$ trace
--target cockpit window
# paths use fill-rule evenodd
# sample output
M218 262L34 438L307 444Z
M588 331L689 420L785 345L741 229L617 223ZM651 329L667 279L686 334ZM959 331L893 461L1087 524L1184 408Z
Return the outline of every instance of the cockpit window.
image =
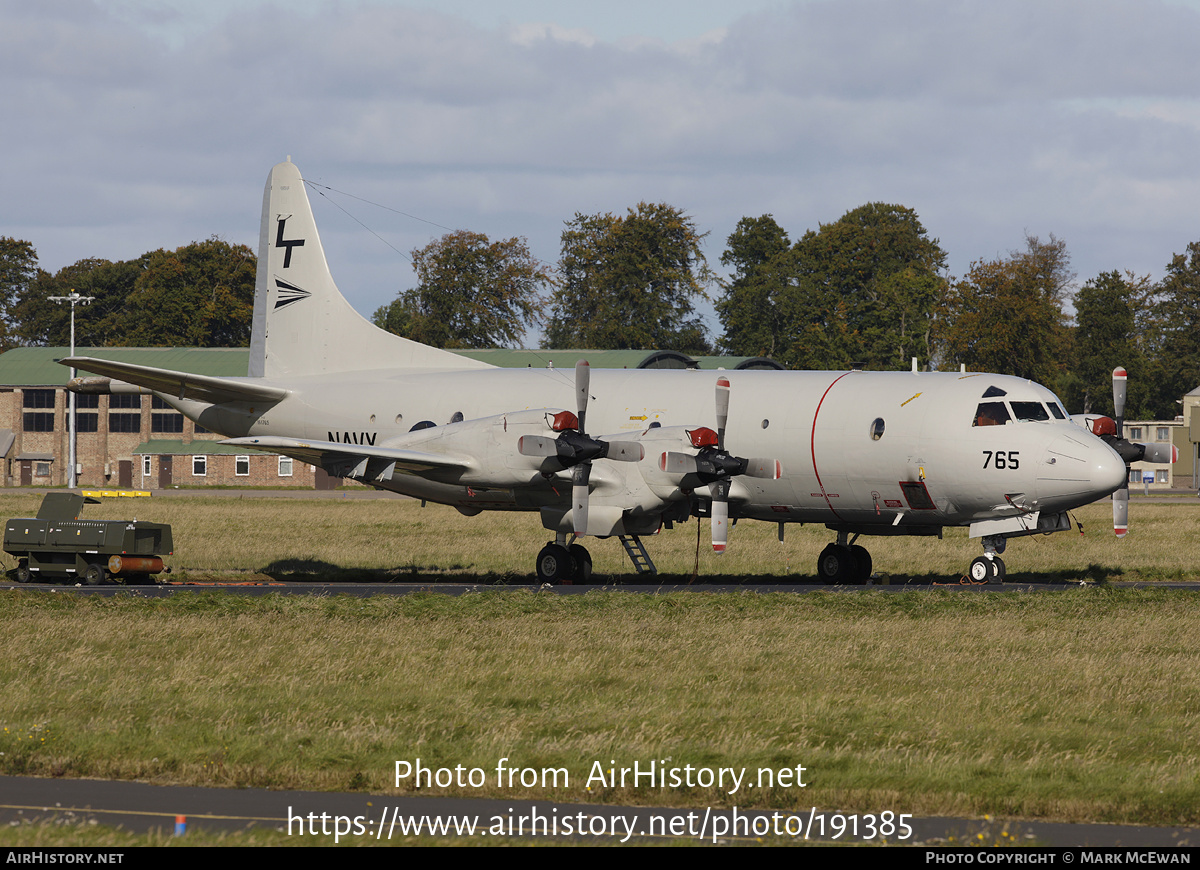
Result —
M1011 404L1016 419L1020 422L1027 422L1031 421L1038 422L1046 421L1050 418L1046 409L1040 402L1020 401L1013 401Z
M1052 415L1059 420L1064 420L1068 418L1061 406L1056 402L1050 402L1048 406Z
M1003 425L1011 420L1008 410L1003 402L983 402L978 405L973 426L986 426Z
M989 386L989 388L983 393L982 398L993 398L1007 395L1005 391L995 386Z

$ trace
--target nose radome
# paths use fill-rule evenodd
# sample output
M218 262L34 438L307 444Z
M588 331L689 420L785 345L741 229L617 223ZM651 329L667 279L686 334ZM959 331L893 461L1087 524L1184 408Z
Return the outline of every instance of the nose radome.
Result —
M1107 495L1122 485L1125 475L1124 462L1116 452L1104 442L1088 433L1082 431L1077 434L1061 434L1047 448L1038 473L1038 495L1040 500L1069 499L1076 504L1084 504Z

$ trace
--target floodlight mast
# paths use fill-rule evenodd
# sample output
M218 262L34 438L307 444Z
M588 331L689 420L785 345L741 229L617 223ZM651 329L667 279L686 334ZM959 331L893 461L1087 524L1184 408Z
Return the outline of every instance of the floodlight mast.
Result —
M68 391L69 457L68 487L74 489L76 485L77 450L76 445L76 400L74 391ZM95 297L81 295L73 288L68 296L52 296L48 299L57 303L69 302L71 306L70 327L70 356L75 357L75 308L77 304L89 304ZM73 380L76 375L76 368L70 367L70 376Z

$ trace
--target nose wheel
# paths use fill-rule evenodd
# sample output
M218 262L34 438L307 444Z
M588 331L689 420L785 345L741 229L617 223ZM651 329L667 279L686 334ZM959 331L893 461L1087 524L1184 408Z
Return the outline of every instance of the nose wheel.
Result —
M1003 560L998 556L990 556L986 555L974 559L969 568L969 576L974 583L1003 583L1006 575L1006 570Z

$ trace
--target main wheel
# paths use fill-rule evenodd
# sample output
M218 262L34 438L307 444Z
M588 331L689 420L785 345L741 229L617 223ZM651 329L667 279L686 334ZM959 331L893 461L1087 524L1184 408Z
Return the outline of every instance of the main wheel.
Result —
M567 548L558 544L552 543L546 545L539 553L537 558L536 569L538 580L543 583L558 584L570 584L576 571L575 563Z
M574 581L580 584L589 584L592 573L592 559L588 550L580 544L572 544L569 548L569 554L575 564L575 568Z
M822 552L818 560L818 577L827 584L845 584L850 582L854 576L854 568L855 560L849 547L830 544Z
M997 556L992 559L992 569L993 573L989 582L997 584L1001 584L1005 581L1006 571L1005 565L1002 559Z
M15 578L18 583L27 583L31 581L34 576L28 566L28 559L20 559L15 572Z
M89 564L85 572L85 580L88 585L100 585L104 583L107 578L107 573L103 566L96 564Z
M865 584L870 580L872 573L872 559L867 549L859 545L853 545L849 547L854 563L854 582L860 584Z

